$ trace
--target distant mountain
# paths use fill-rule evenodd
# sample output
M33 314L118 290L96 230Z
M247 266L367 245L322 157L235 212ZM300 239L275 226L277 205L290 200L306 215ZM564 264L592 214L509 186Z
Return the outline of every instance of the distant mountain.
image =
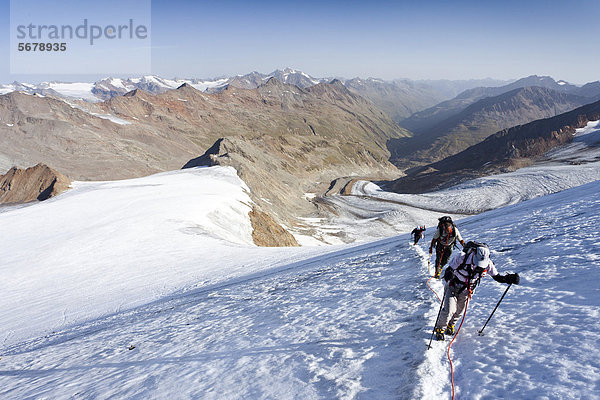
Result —
M292 68L288 67L283 70L276 70L269 74L270 77L274 77L285 84L289 84L298 86L302 88L306 88L322 83L327 82L327 79L320 79L312 77L305 73L301 71L296 70Z
M551 117L568 111L589 103L590 99L560 91L539 87L527 87L515 89L497 96L484 98L470 105L460 112L438 123L429 129L411 138L401 139L392 147L393 159L396 165L403 168L436 161L457 153L477 143L497 131L543 118Z
M533 75L528 77L520 79L507 85L496 87L478 87L467 90L461 93L453 99L445 101L425 110L418 112L411 116L399 122L402 126L418 135L431 129L442 121L451 117L461 112L470 105L484 98L497 96L511 91L516 89L533 86L547 88L561 92L565 92L577 95L583 95L577 92L580 88L562 81L556 81L550 77Z
M273 77L283 83L297 86L303 88L310 87L323 82L327 82L327 80L314 78L303 72L288 67L283 70L276 70L269 74L263 74L255 71L245 75L240 75L230 78L227 84L235 87L247 89L253 89L258 87L266 82Z
M588 83L581 87L574 90L575 94L586 97L595 99L596 100L600 100L600 81L596 81Z
M511 80L500 80L489 78L483 79L455 80L417 80L412 82L429 87L441 96L444 100L451 99L463 92L470 89L481 87L495 87L504 86L512 82Z
M190 79L167 79L151 75L138 78L121 79L109 77L93 83L77 82L44 82L36 85L16 82L8 85L0 85L0 95L18 91L30 94L48 95L71 100L82 100L90 102L96 102L123 95L128 92L136 89L140 89L152 94L157 94L172 90L186 83L201 91L215 91L222 90L228 83L228 78L217 78L212 80Z
M550 118L542 119L500 131L490 136L483 141L442 160L428 165L386 185L387 189L401 193L420 193L448 187L472 178L490 175L501 172L508 172L529 165L540 158L543 154L555 147L570 142L576 129L583 127L590 121L600 120L600 101L599 101Z
M363 79L359 78L354 78L349 80L344 81L345 86L351 91L371 101L379 108L390 116L393 120L397 122L415 113L441 101L445 98L430 86L406 80L402 81L385 81L380 79L372 78Z
M254 71L245 75L240 75L229 78L226 83L223 87L216 88L213 92L217 92L221 91L228 86L230 86L245 89L254 89L263 84L268 80L268 75L262 74L258 72Z
M325 191L333 179L354 174L391 177L398 172L389 161L390 154L386 147L387 141L410 135L371 103L346 89L341 82L321 83L306 89L283 83L272 77L256 89L244 89L228 86L221 92L213 94L199 91L187 82L176 89L153 95L139 88L103 102L87 103L15 92L0 96L0 167L27 166L43 162L70 177L80 180L107 180L136 177L178 168L212 148L220 140L217 163L234 166L250 188L254 201L280 223L290 226L298 221L292 217L316 211L304 194ZM110 82L113 87L119 87L118 82Z

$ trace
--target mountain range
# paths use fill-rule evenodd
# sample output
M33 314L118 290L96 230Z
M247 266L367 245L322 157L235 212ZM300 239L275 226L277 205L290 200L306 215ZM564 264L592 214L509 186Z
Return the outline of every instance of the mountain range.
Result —
M271 78L256 89L242 89L229 86L217 93L201 92L186 82L176 89L153 95L140 88L102 102L69 101L64 99L14 92L0 96L0 165L7 169L13 166L28 166L43 162L72 179L81 180L119 179L143 176L156 172L177 169L208 152L215 151L212 164L234 166L243 180L249 185L253 199L261 211L269 213L278 222L291 227L296 221L295 216L309 214L315 208L304 193L325 192L332 179L351 174L393 179L398 170L388 161L391 155L386 147L387 141L410 135L370 102L351 92L339 81L318 84L305 89Z
M498 95L482 98L461 109L455 105L452 115L447 109L447 118L427 129L416 132L413 137L399 140L389 147L393 154L393 161L399 168L404 169L440 160L446 157L457 153L481 141L490 135L503 129L554 116L563 113L592 102L592 98L580 96L564 91L535 86L528 86L509 90ZM490 92L498 92L499 88L494 88ZM485 90L476 90L480 93Z
M96 102L119 96L136 89L140 89L153 94L158 94L174 89L186 83L201 91L211 93L219 92L230 86L247 89L253 89L265 83L269 78L274 77L284 83L306 88L335 79L339 80L350 90L371 101L397 122L410 116L415 113L445 100L452 98L462 91L483 85L498 86L506 84L506 82L492 79L451 81L445 80L412 81L407 79L390 81L373 78L362 79L358 78L349 79L329 77L325 78L315 78L301 71L288 67L281 70L276 70L267 75L256 71L241 75L204 79L193 78L189 79L174 78L170 79L152 75L126 79L109 77L92 83L81 82L77 83L67 82L45 82L37 84L14 82L10 84L0 84L0 94L21 91L31 94L50 95L71 100L82 100Z
M561 80L555 81L552 77L532 75L508 84L500 86L481 86L468 89L462 92L449 100L437 104L433 107L415 113L411 116L401 121L402 126L418 134L426 132L444 120L455 115L470 105L486 97L494 97L513 90L526 87L541 87L586 97L594 97L600 95L600 88L596 89L600 84L600 82L589 84L581 88Z
M577 129L584 127L591 121L600 121L600 100L559 115L502 130L488 137L484 140L456 154L414 170L410 171L408 175L387 184L383 184L387 189L400 193L420 193L449 187L470 179L516 170L540 160L546 152L558 146L571 142ZM597 147L600 143L596 140L590 147ZM599 161L595 158L584 162ZM578 164L585 161L577 160Z
M124 80L109 78L90 84L45 83L41 85L13 84L7 94L0 97L0 168L23 167L44 163L70 179L81 180L110 180L144 176L157 172L197 166L233 166L249 188L256 207L253 221L260 219L263 230L277 230L277 226L293 229L303 225L299 217L312 215L321 206L312 198L325 193L348 192L356 179L389 180L394 190L420 191L479 174L461 167L461 157L435 164L446 157L468 150L496 132L567 112L588 103L599 95L600 84L592 83L580 87L546 77L532 76L503 86L471 88L427 111L418 112L403 121L426 121L429 128L415 127L414 134L400 126L388 115L393 114L396 119L437 100L441 95L433 82L397 81L387 82L373 78L323 81L293 69L283 69L266 76L258 72L213 80L170 80L152 76ZM539 155L513 137L511 144L522 155L519 162L492 157L484 170L489 172L527 164ZM543 132L515 131L526 141L539 140L544 144L535 148L548 150L567 141L568 134L549 140L534 135L548 134L546 124ZM481 81L465 81L451 85L446 81L439 81L439 87L447 94ZM561 121L555 130L569 132L574 123ZM455 177L441 170L454 171ZM401 179L403 169L409 175ZM498 148L507 147L494 142Z

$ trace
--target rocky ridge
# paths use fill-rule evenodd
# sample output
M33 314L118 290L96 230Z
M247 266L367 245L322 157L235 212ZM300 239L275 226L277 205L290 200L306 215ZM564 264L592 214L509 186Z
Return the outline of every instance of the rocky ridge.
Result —
M25 169L20 169L16 167L11 168L6 174L0 176L0 204L25 203L35 201L42 201L55 196L63 192L69 188L71 183L70 179L44 164L39 164L35 166Z

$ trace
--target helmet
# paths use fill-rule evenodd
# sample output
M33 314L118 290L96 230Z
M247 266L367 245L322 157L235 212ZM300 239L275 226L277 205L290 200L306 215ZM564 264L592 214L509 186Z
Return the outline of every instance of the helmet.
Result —
M444 216L437 219L442 223L453 223L452 218L449 216Z

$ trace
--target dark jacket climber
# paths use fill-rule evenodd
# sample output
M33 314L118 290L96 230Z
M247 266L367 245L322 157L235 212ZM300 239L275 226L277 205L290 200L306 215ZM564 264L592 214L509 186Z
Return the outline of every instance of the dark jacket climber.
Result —
M442 307L435 326L436 340L444 340L444 334L451 335L455 334L454 327L456 322L462 314L465 308L467 300L471 295L482 277L488 274L497 282L509 284L519 284L520 278L518 274L514 273L512 274L500 275L490 257L490 252L487 245L474 242L469 242L467 245L467 252L461 251L461 253L452 259L445 270L444 279L445 289ZM471 247L472 243L477 244Z
M425 226L418 226L411 232L411 236L414 236L414 245L416 245L420 239L424 237L423 233L426 229Z
M465 243L458 229L454 224L450 216L446 216L439 218L438 228L434 234L429 249L429 253L431 256L434 245L436 250L435 273L434 277L439 279L444 265L447 263L452 253L453 247L457 241L464 247Z

